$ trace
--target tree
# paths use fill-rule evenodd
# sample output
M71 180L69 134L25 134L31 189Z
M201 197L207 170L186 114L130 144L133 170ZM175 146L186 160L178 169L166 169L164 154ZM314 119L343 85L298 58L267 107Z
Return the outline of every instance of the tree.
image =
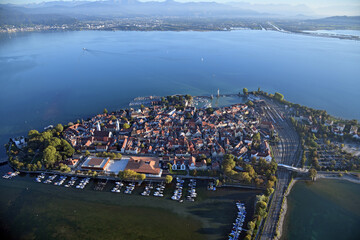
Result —
M274 181L268 180L268 181L266 185L267 188L273 188L274 184Z
M249 234L247 234L244 239L245 240L251 240L252 238L253 237Z
M30 130L28 133L29 140L30 139L34 138L40 135L38 131L36 130Z
M63 125L61 124L57 124L55 128L56 131L60 133L63 131Z
M208 166L211 165L212 160L210 159L212 158L208 158L207 157L206 162Z
M248 94L248 89L247 88L243 88L243 94L246 95Z
M259 131L258 133L257 133L253 136L253 140L259 142L260 142L261 138Z
M124 129L126 129L130 128L130 125L128 123L124 123L123 126Z
M166 185L167 184L168 184L172 182L173 178L171 175L167 175L165 178Z
M283 101L284 99L284 95L283 95L280 93L276 92L274 96L274 98L280 101Z
M249 221L247 225L249 230L251 231L254 230L255 226L255 222L253 221Z
M191 95L187 94L186 93L185 98L186 100L191 101L193 98Z
M317 173L316 169L312 168L310 168L309 171L309 177L314 181L316 178Z
M139 174L138 177L141 181L144 181L146 179L146 175L144 174Z
M254 104L253 102L249 100L249 102L248 100L246 104L251 107L255 105Z
M90 153L87 149L85 152L85 156L87 157L90 156Z
M255 181L255 183L257 186L261 186L263 184L264 180L260 178L256 178Z
M105 108L104 107L103 113L106 114L108 113L108 110Z
M44 163L46 163L48 165L53 165L56 161L56 148L50 145L51 146L46 147L43 153L43 159Z
M272 188L268 188L265 190L265 194L266 196L270 196L274 191L274 189Z

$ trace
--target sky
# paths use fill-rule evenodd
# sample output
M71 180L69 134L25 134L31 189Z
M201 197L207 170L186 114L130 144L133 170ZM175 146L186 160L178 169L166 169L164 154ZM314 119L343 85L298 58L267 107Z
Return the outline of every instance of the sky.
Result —
M276 4L305 4L309 6L313 6L315 7L319 6L334 5L355 4L359 4L359 0L290 0L292 1L286 0L243 0L245 1L239 0L176 0L174 1L181 2L217 2L221 3L232 2L244 2L255 3ZM0 0L1 3L35 3L46 2L55 1L53 0ZM150 1L165 1L163 0L138 0L143 2ZM72 0L62 0L65 1L74 1ZM97 1L95 0L87 0L90 1Z
M318 13L342 15L360 15L360 0L174 0L180 2L217 2L221 3L232 2L247 2L253 4L285 4L296 5L303 4L305 5L315 12ZM0 0L0 3L27 4L25 3L36 3L53 1L55 0ZM138 0L143 2L150 1L165 1L163 0ZM64 0L67 1L74 1L72 0ZM90 1L97 1L95 0L87 0Z

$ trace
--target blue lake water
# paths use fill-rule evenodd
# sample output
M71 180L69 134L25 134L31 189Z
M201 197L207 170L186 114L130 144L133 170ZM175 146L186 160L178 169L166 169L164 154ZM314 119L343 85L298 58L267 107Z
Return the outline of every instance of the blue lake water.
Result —
M282 240L326 240L339 239L354 240L359 239L360 233L359 225L360 223L360 209L358 206L360 195L360 184L337 180L320 179L315 182L308 182L300 181L296 183L288 198L288 210L286 215Z
M360 119L360 42L355 41L287 34L271 31L259 31L243 30L228 32L117 32L93 31L45 33L24 33L0 35L0 142L2 146L12 136L24 134L32 128L41 129L49 124L64 123L87 117L102 111L104 107L113 110L125 107L132 98L145 95L164 95L180 93L187 93L195 95L206 94L215 94L219 87L221 93L239 92L244 87L251 89L261 88L266 91L283 93L288 100L313 107L323 109L337 116Z

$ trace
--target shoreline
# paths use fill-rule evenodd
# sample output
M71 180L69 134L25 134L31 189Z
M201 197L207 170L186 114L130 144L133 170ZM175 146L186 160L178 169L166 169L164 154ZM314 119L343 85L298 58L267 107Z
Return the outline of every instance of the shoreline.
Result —
M273 29L270 30L264 29L241 28L237 29L189 29L167 30L168 29L162 30L134 29L130 30L116 29L80 29L82 28L76 29L63 29L32 29L10 30L0 30L0 34L6 34L29 33L43 33L50 32L54 33L59 32L71 32L94 31L117 32L230 32L247 30L250 31L261 31L278 32L282 33L299 35L306 36L318 37L327 38L333 38L341 40L347 40L360 41L360 37L356 35L323 34L308 32L310 30L292 31L293 30L288 31ZM317 29L314 31L323 30L325 29ZM339 29L333 29L335 31Z
M356 177L355 176L351 176L351 174L347 173L346 173L341 177L337 175L339 174L334 174L326 176L328 175L326 174L318 173L316 178L319 179L323 179L338 180L342 180L351 182L356 184L360 184L360 179L356 179Z

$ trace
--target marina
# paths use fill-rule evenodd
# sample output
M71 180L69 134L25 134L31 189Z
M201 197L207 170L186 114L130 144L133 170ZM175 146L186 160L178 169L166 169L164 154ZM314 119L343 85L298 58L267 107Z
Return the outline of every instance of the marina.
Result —
M162 182L158 184L157 185L155 189L157 190L154 192L154 196L157 197L161 197L165 196L163 194L165 187L165 186L164 182Z
M152 183L151 185L151 181L150 183L146 185L144 191L140 194L143 196L150 196L151 192L151 191L153 188Z
M75 187L78 189L84 189L89 182L90 180L90 178L85 178L83 179L82 179L78 185Z
M35 180L40 174L21 174L10 181L4 179L0 181L0 188L8 193L3 200L2 209L7 208L21 210L20 217L24 219L33 219L26 222L26 229L21 228L25 234L29 228L36 230L40 220L36 215L49 219L38 234L47 234L43 237L53 234L53 227L55 223L67 227L71 223L70 219L76 216L83 225L80 229L90 224L97 224L101 221L100 226L110 226L116 230L120 224L124 226L119 232L126 234L136 227L144 224L155 229L159 224L168 229L164 236L164 231L151 231L151 235L159 239L166 237L168 239L188 239L190 233L198 240L219 240L228 235L232 227L234 207L234 202L239 199L246 204L248 208L252 209L252 204L258 191L248 190L243 190L236 188L220 188L215 191L207 191L208 180L196 180L196 201L192 202L186 200L190 179L183 179L183 203L179 204L178 201L170 201L177 184L176 177L171 184L164 184L163 197L157 197L153 195L157 188L161 187L161 182L145 181L140 186L136 185L131 194L123 194L119 195L111 191L117 185L122 193L130 182L110 179L102 191L95 191L94 188L100 179L90 179L81 192L74 188L82 181L85 182L85 178L81 177L69 176L61 186L65 187L57 187L53 184L60 179L60 174L49 184L39 184ZM90 229L81 234L77 229L75 233L87 239L104 237L111 240L110 235L100 229L96 231ZM22 205L8 206L4 203L17 197L28 204ZM149 196L141 195L148 186L151 191ZM128 240L137 239L140 235L129 235ZM45 173L42 182L54 174ZM89 212L89 209L101 208L103 211ZM174 227L179 225L184 226L177 231ZM58 236L66 238L65 233ZM39 212L39 207L45 210ZM7 169L2 175L11 170ZM215 231L208 231L209 227ZM9 219L14 218L8 215ZM190 229L186 224L190 224ZM176 238L172 235L176 233Z
M135 188L135 183L129 183L126 187L125 191L123 192L126 194L132 194L132 193Z
M54 185L59 186L60 186L64 183L67 178L66 176L60 176L59 180L58 181L54 183Z
M46 179L48 180L46 180L42 183L48 184L52 183L52 181L58 176L56 175L51 175Z
M65 185L64 186L68 188L74 186L75 183L78 178L76 177L71 177L71 178L67 184Z
M15 177L21 173L17 171L15 172L9 172L3 175L2 177L5 179L10 179L14 177Z
M177 183L176 184L176 190L175 188L174 195L170 198L173 200L181 202L184 200L181 200L182 195L183 187L184 180L183 180L178 177L176 179Z
M120 193L121 191L121 189L124 184L121 182L115 182L115 188L114 186L111 190L111 192L117 193Z
M189 188L188 193L187 200L193 202L197 196L196 189L196 180L194 179L190 179L190 183L188 184Z
M238 210L237 218L236 219L234 224L233 222L233 227L231 232L229 235L229 240L235 240L239 239L241 233L243 229L243 225L245 221L246 213L246 211L244 203L238 202L237 201L236 206Z

